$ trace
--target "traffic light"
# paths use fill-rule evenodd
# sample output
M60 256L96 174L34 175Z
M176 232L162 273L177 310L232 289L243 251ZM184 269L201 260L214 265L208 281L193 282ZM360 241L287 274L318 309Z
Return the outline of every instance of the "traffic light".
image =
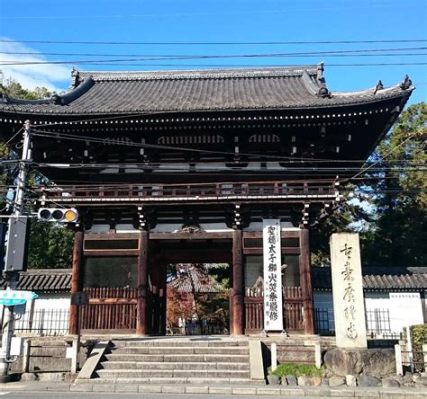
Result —
M44 221L48 221L62 223L75 223L79 221L79 215L78 211L74 208L40 208L38 211L38 219Z

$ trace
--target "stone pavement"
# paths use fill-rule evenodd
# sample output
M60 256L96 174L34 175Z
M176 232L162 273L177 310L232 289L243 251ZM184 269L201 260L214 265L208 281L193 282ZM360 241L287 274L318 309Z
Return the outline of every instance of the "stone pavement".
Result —
M26 391L41 392L45 391L56 392L97 392L148 393L171 394L207 394L218 395L273 396L307 398L319 398L332 397L336 399L353 397L360 398L414 399L422 398L427 399L427 388L368 388L356 387L334 388L322 386L318 387L284 387L279 385L273 386L241 386L201 385L148 385L126 384L114 384L80 383L79 384L59 382L12 382L5 384L0 384L0 392L9 392Z

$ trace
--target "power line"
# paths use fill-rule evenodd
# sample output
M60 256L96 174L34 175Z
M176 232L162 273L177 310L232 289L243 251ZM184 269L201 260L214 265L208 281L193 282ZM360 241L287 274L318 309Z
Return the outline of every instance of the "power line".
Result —
M243 63L235 64L182 64L178 63L160 64L144 63L142 64L126 62L109 62L112 60L105 60L101 62L95 60L85 62L73 61L69 61L49 62L50 61L42 62L16 62L0 63L0 66L15 66L38 65L75 65L79 63L96 66L96 65L109 66L136 67L167 67L182 68L186 67L195 68L219 68L229 67L233 68L252 67L282 67L282 64L267 64L263 63L259 64L241 64ZM427 65L427 62L382 62L380 63L346 63L334 64L328 63L328 68L333 67L367 67L400 66L423 66ZM306 65L299 65L296 64L292 65L285 65L288 67L302 67Z
M0 51L0 54L23 55L27 55L50 56L54 55L69 56L82 56L97 57L95 56L110 57L124 56L131 57L203 57L207 56L214 57L221 57L224 55L218 54L172 54L113 54L109 53L105 54L83 53L44 52L29 52L7 51ZM377 53L386 52L417 51L426 50L427 47L406 47L402 48L392 48L370 49L339 50L297 52L277 53L268 54L265 56L302 56L340 54L348 54ZM229 55L232 56L241 56L239 55ZM257 57L257 54L253 55Z
M236 154L230 151L205 150L196 148L164 145L158 144L139 143L131 141L122 142L120 141L109 139L97 138L90 136L84 136L41 130L34 128L32 130L32 135L42 137L60 139L72 141L88 142L97 143L105 145L112 145L125 146L137 148L146 148L166 150L203 153L215 155L224 155L235 156ZM263 160L269 159L280 160L291 162L312 163L330 163L334 162L339 163L366 163L366 160L344 160L328 159L308 158L289 156L281 156L268 154L264 155L252 153L245 153L239 152L239 156L252 158L253 157Z
M360 176L370 170L376 165L377 165L383 161L383 158L387 158L390 155L398 148L402 146L411 139L418 134L418 132L415 132L408 134L408 136L402 141L398 144L394 146L380 159L372 164L367 166L362 169L352 177L349 179L350 181Z
M133 45L174 46L197 46L220 45L297 45L320 44L373 44L396 43L426 43L427 39L394 39L372 40L335 40L313 41L237 41L207 42L197 41L191 42L177 41L165 42L139 41L66 41L44 40L23 40L1 39L0 42L9 43L22 43L45 44L67 44L90 45Z
M237 59L241 58L248 59L273 58L285 58L292 57L299 58L314 57L318 58L318 55L308 55L294 56L277 53L275 54L246 54L224 55L211 55L189 56L176 56L172 57L162 56L151 57L129 58L105 59L90 60L86 59L80 60L39 61L4 61L0 62L0 65L7 66L32 65L54 65L71 64L112 65L111 63L122 65L132 65L133 62L150 61L174 61L224 59ZM393 57L397 56L401 57L416 56L425 56L427 53L405 53L393 54L385 53L383 54L362 54L354 55L344 54L330 55L329 58L352 57ZM382 64L387 66L387 63Z

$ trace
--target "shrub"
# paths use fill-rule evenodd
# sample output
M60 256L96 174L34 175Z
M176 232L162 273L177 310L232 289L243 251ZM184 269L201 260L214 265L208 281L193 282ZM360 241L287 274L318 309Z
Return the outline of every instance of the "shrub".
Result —
M416 363L416 368L420 371L424 368L422 367L423 359L422 348L423 344L427 344L427 324L417 325L411 326L411 334L413 350L415 352L414 356L414 360Z
M271 366L268 370L269 374L278 375L276 376L282 377L288 375L294 375L297 377L301 376L318 377L322 377L323 373L322 369L317 369L314 365L300 364L289 364L285 363L279 365L272 373Z

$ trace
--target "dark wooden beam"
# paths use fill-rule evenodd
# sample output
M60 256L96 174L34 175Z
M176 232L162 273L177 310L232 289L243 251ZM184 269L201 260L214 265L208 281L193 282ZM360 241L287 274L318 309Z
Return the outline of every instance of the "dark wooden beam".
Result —
M72 265L71 290L71 297L81 290L81 271L83 248L83 242L84 234L82 230L76 230L74 236L73 254ZM72 303L70 306L70 319L69 317L70 324L69 328L70 334L78 334L79 324L79 306L72 301Z
M148 232L142 229L139 233L139 251L137 263L137 286L138 290L137 307L137 322L136 333L139 335L144 335L148 334L147 309L147 294L148 272Z
M289 255L299 255L300 253L300 248L286 247L282 247L281 252L282 254ZM243 251L244 255L262 255L263 253L263 248L244 248Z
M242 231L238 229L233 231L233 245L232 249L233 267L233 288L232 292L233 298L232 304L233 308L232 332L231 330L232 335L244 335L244 287L243 263L242 238Z
M207 232L200 232L188 233L184 232L168 233L150 233L150 240L199 240L222 239L230 239L234 236L232 231L225 231L223 232L214 232L211 233Z
M281 238L299 238L300 234L298 230L286 230L281 232ZM243 238L258 238L262 239L263 235L262 231L253 231L251 232L243 232Z
M300 248L301 252L299 258L300 273L300 277L302 293L304 304L304 328L305 334L314 334L314 323L313 300L311 276L310 259L309 234L308 229L301 229L300 238Z
M85 250L84 253L85 256L89 256L94 257L98 256L102 257L113 256L138 256L139 254L139 250L124 249L116 250L111 250L101 249L99 250Z

